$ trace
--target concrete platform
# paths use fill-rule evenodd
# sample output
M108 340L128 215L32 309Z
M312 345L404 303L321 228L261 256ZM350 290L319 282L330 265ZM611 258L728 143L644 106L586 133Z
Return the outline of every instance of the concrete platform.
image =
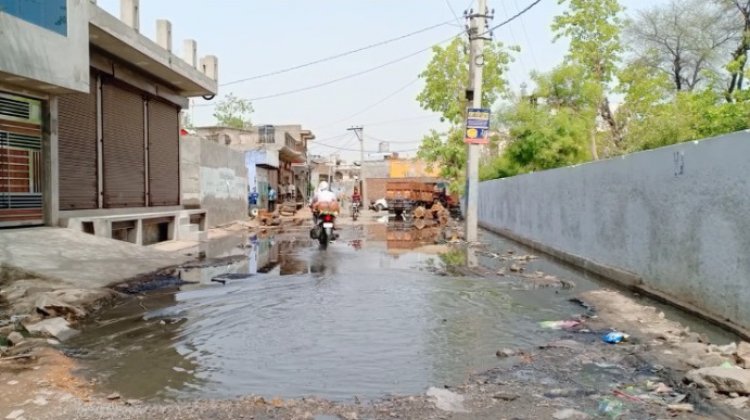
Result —
M65 228L40 227L32 228L0 230L0 264L25 271L41 277L62 282L64 287L91 289L104 287L164 268L188 261L189 257L136 245L126 242L99 237Z

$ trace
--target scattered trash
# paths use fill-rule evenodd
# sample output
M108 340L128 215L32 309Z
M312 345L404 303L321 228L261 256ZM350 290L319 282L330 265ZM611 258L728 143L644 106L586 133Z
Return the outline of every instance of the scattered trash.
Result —
M25 340L24 339L23 335L16 331L12 331L7 337L7 341L11 344L15 346L23 342Z
M674 412L690 412L690 413L694 412L694 407L693 405L688 403L683 403L685 404L672 404L667 406L667 410Z
M587 419L591 417L585 413L572 409L568 408L568 409L559 410L553 414L553 419L559 420L574 419Z
M443 411L459 413L468 411L463 407L464 396L455 393L445 389L430 387L425 395L432 398L437 408Z
M616 331L612 331L612 332L605 334L602 338L603 341L610 344L617 344L623 342L628 341L629 335Z
M741 410L747 408L750 398L746 397L739 397L737 398L733 398L726 401L727 404L739 410Z
M642 401L638 398L626 392L621 391L615 388L612 392L614 395L623 399L633 402L640 402ZM630 387L631 392L634 391L634 388Z
M735 367L732 363L728 361L724 361L720 366L720 367L725 368L735 368Z
M18 409L20 410L15 410L5 417L5 419L12 420L18 419L26 412L22 409Z
M729 344L724 346L716 346L716 348L722 355L727 356L731 356L737 353L738 349L738 344L733 342Z
M504 348L505 349L501 349L496 352L496 356L500 358L505 358L514 356L518 354L515 350Z
M507 393L497 393L493 395L493 398L496 399L506 401L513 401L519 398L519 395Z
M670 394L673 390L672 388L663 383L658 383L653 387L652 392L656 394Z
M69 323L63 317L57 317L55 318L51 318L32 324L25 324L24 326L26 330L33 334L40 334L50 336L56 338L61 341L64 341L78 334L80 332L71 328Z
M675 398L671 401L671 404L678 404L685 400L687 397L687 395L685 394L677 394Z
M543 321L538 324L543 328L557 330L564 329L572 329L581 325L581 321L577 320L562 320L558 321Z
M624 404L619 400L614 398L606 397L599 402L598 409L599 413L607 416L612 418L616 418L620 417L623 413L624 409Z
M120 394L116 393L113 393L107 396L108 401L109 400L117 400L121 398Z

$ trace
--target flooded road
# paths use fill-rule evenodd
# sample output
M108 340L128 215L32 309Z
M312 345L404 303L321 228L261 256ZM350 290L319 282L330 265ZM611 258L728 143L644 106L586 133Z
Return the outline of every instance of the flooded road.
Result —
M417 394L431 386L454 385L466 380L470 374L495 367L497 349L535 346L557 338L562 332L540 328L540 321L568 319L584 310L569 300L582 291L600 287L600 283L562 265L543 259L530 263L528 267L573 280L576 288L518 288L518 282L497 276L446 275L443 265L455 257L434 245L436 234L395 226L345 227L341 239L324 252L308 239L305 229L281 235L233 236L213 244L207 252L209 258L219 258L220 263L182 270L182 279L197 283L149 293L105 312L85 328L83 335L67 343L69 353L83 362L83 374L95 379L102 390L116 390L126 398L165 400L193 398L229 398L251 394L286 397L317 396L334 400L373 399L392 394ZM520 249L517 245L488 235L484 237L497 249ZM481 257L484 266L493 265L491 257Z

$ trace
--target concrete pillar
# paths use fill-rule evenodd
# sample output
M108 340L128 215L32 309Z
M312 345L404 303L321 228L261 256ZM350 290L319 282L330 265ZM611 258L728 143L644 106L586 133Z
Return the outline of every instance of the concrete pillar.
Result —
M197 68L197 42L191 39L183 40L183 59L190 65L195 68Z
M108 219L93 219L94 226L95 236L100 237L108 238L112 239L112 234L111 223Z
M42 184L43 210L45 224L49 226L57 226L59 222L59 192L58 125L58 101L57 97L53 96L46 103L44 117L44 126L42 146L43 172Z
M139 218L136 222L136 226L135 237L132 242L143 247L144 244L144 233L143 220Z
M160 19L156 21L157 28L156 30L157 44L168 51L172 53L172 26L169 20Z
M200 70L210 78L213 80L218 80L218 58L213 55L209 55L201 58L201 63Z
M121 12L120 19L126 24L132 28L137 32L139 32L140 26L140 21L139 17L140 13L139 6L139 0L120 0Z

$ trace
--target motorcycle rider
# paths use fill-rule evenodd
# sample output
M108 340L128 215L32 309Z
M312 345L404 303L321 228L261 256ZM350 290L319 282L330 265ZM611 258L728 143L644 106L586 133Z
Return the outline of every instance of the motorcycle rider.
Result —
M324 181L321 181L318 186L312 199L312 206L311 204L314 222L317 226L319 214L323 211L327 211L337 215L339 209L338 200L336 194L331 191L328 182ZM334 230L336 229L334 224Z
M353 203L357 203L361 205L361 196L359 192L358 187L354 187L352 197L352 201Z
M352 212L354 212L354 208L356 205L357 209L361 208L361 196L359 192L358 187L355 186L351 197L352 203Z

